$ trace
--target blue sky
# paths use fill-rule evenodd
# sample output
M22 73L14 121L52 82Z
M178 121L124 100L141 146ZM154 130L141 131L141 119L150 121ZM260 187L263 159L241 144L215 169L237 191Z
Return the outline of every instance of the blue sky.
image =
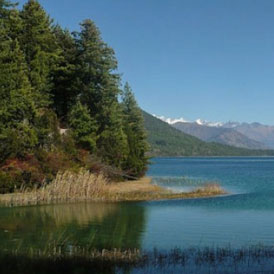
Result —
M119 72L123 74L123 80L129 82L133 89L140 106L148 112L169 117L183 117L190 120L200 118L212 121L225 121L229 120L251 122L255 121L274 125L274 0L135 0L41 0L40 2L55 21L71 30L79 30L79 24L83 19L90 18L95 21L102 33L103 39L115 50L119 65ZM26 1L20 0L20 5Z

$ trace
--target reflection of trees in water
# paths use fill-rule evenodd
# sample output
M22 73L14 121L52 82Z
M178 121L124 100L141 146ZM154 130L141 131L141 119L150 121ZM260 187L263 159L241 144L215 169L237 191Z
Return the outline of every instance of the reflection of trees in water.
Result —
M57 226L66 225L70 223L74 223L80 226L88 225L91 222L97 222L99 223L103 221L103 219L114 213L117 209L117 205L113 204L107 204L95 203L89 204L84 203L80 204L71 204L69 205L65 204L53 206L46 206L38 208L38 214L41 214L43 216L50 216L54 221Z
M100 222L107 216L112 213L116 210L116 204L105 204L97 203L87 204L84 203L80 204L65 204L45 206L35 207L16 208L10 209L2 209L0 212L0 221L1 217L5 218L5 222L0 222L0 229L4 229L12 231L17 230L19 225L22 229L33 230L36 226L40 226L42 225L44 229L47 229L54 226L58 227L71 223L76 223L80 226L87 224L90 222ZM29 222L22 221L28 219L32 223L31 228Z
M144 229L145 221L145 208L136 204L85 203L81 204L70 204L46 206L6 209L8 208L0 209L0 244L3 249L27 249L31 247L35 249L44 249L49 245L53 243L62 243L66 245L77 245L99 249L104 248L108 249L117 248L141 248L141 233Z

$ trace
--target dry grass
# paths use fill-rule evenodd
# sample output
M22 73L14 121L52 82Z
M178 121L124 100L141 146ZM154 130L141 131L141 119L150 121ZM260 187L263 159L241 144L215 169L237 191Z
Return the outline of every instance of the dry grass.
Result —
M185 192L175 193L162 187L155 185L151 185L151 178L145 177L137 181L131 181L119 183L108 186L107 191L104 195L106 200L113 201L141 201L152 200L173 199L198 198L215 196L227 194L225 190L221 188L221 186L215 183L209 183L202 187L198 187L198 188L191 192Z
M209 184L190 192L175 193L156 185L151 184L151 178L145 177L139 180L116 183L110 183L102 174L95 175L87 171L82 170L80 173L75 173L69 172L59 173L54 181L41 187L33 190L21 189L20 192L12 194L0 195L0 203L9 206L17 206L34 205L58 203L69 202L92 201L136 201L155 200L168 199L191 198L205 197L221 195L226 193L218 184Z
M224 191L219 184L212 182L214 183L209 183L202 187L198 187L193 193L199 194L200 193L204 195L213 195L226 194L228 193Z
M0 196L0 203L10 206L47 204L65 202L71 202L91 200L100 200L105 189L108 183L105 177L101 174L95 175L87 171L82 170L82 171L76 174L72 172L58 173L55 179L52 183L43 185L41 188L35 188L34 190L30 190L22 188L18 193L3 195Z

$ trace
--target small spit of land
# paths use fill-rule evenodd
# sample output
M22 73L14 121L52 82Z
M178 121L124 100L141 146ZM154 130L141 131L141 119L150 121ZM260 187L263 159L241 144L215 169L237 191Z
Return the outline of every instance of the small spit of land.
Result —
M109 187L110 201L113 197L119 201L131 201L154 200L168 199L191 198L197 198L214 196L226 194L228 193L217 184L213 183L208 183L201 187L198 187L194 190L190 192L173 192L163 187L157 185L151 184L151 178L145 177L139 180L135 181L131 181L123 182L111 185Z
M169 199L192 198L208 197L226 194L226 191L216 184L212 183L206 184L202 187L198 187L194 190L190 192L184 192L176 193L159 186L151 184L151 178L145 177L135 181L115 182L110 182L102 175L95 175L87 171L82 171L82 172L75 174L71 172L60 173L52 183L30 190L22 188L16 193L0 195L0 203L7 206L33 205L46 204L61 202L101 201L119 202L120 201L139 201L154 200Z

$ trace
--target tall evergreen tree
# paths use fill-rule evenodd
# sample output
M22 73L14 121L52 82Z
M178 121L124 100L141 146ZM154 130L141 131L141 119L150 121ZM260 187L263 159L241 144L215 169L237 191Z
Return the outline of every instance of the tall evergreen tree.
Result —
M0 140L1 138L0 152L2 160L12 155L16 156L21 155L33 148L37 143L37 136L33 125L36 114L36 108L32 96L32 90L27 75L27 68L22 51L20 49L18 41L10 39L8 30L0 22Z
M29 0L23 7L21 15L23 26L22 31L22 35L20 35L20 43L25 56L28 67L29 75L29 79L33 88L36 93L35 96L41 107L48 107L50 100L50 92L52 87L51 78L51 72L55 69L59 56L60 51L59 51L56 39L52 29L52 22L51 20L44 10L36 0Z
M128 152L127 147L126 137L123 131L122 118L120 107L118 101L118 96L120 92L119 86L120 76L114 73L117 68L117 61L114 55L114 51L103 42L99 31L95 25L91 20L85 20L81 25L81 33L75 33L78 51L78 57L79 63L77 68L81 93L81 101L87 105L90 110L91 117L95 117L98 125L97 136L97 148L99 153L106 162L120 168Z
M70 127L72 130L72 134L77 144L81 146L83 148L87 149L92 152L94 152L96 148L96 134L97 128L96 121L90 116L89 109L78 101L74 106L71 111L69 115L69 123Z
M9 17L10 9L11 8L13 8L17 5L10 2L12 1L6 0L0 0L0 19L5 19Z
M9 1L5 0L0 0L0 16L1 24L7 29L7 33L10 38L14 39L18 38L19 34L22 29L22 24L21 19L19 15L19 11L15 8L18 4L14 4Z
M53 89L52 91L54 104L54 108L58 116L64 124L66 123L68 114L72 107L76 103L77 97L79 93L77 80L76 76L77 54L77 49L76 44L71 34L68 30L63 30L58 24L54 29L54 33L56 37L59 46L61 50L60 56L58 64L56 68L53 72Z
M16 9L14 8L9 11L9 16L7 19L7 23L9 30L9 36L13 39L15 40L16 39L22 35L23 29L22 19L20 16L20 12ZM20 47L21 48L22 48L21 44Z
M133 93L128 83L126 83L124 89L122 100L122 105L124 117L124 126L127 137L129 148L129 153L124 165L124 169L132 176L138 177L143 175L145 173L148 162L148 157L147 159L146 153L148 150L148 144L146 140L146 133L144 127L144 121L141 109L138 106Z

